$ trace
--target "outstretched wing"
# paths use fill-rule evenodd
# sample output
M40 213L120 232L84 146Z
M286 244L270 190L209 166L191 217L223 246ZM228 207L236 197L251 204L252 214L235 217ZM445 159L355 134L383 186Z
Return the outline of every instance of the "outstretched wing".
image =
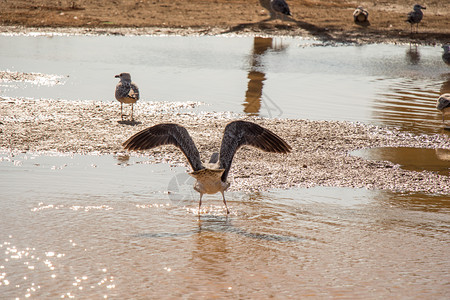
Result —
M225 170L221 179L225 182L233 160L234 155L239 148L244 145L249 145L260 149L267 152L284 153L290 152L291 148L285 141L269 130L262 127L254 123L243 121L235 121L228 124L225 129L220 150L220 168Z
M155 147L169 144L177 146L184 154L188 160L194 172L195 171L200 170L204 168L201 162L199 153L197 148L191 137L185 128L176 124L159 124L138 132L123 143L123 148L130 150L143 150L150 149Z

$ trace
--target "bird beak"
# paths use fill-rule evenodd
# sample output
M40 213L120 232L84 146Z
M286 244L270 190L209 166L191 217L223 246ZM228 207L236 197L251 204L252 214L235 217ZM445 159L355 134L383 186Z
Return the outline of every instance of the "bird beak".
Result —
M120 75L115 75L115 78L120 78Z
M422 9L426 9L426 7L422 6L421 7Z

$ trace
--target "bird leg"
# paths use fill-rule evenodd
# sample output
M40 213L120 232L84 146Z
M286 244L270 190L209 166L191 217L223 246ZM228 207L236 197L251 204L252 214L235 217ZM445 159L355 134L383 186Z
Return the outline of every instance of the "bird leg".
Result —
M132 103L132 110L131 117L131 121L134 121L133 115L134 109L133 111L134 105L134 103Z
M121 101L121 118L123 122L123 104Z
M201 193L200 192L200 197L199 204L198 213L200 216L200 211L202 202L202 198L203 194Z
M227 213L227 215L230 214L229 209L228 209L224 194L224 191L221 191L223 197L223 201L225 205Z

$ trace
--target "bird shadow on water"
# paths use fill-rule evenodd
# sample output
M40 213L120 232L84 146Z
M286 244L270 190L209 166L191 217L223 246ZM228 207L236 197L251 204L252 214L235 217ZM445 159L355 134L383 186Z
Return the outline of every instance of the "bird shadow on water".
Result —
M134 126L142 124L142 122L133 120L121 120L117 121L118 124L125 125Z
M300 242L308 239L294 236L281 235L277 234L259 233L251 232L239 227L234 226L228 216L206 215L202 215L198 217L198 229L191 230L183 232L168 232L148 233L144 233L133 235L133 237L140 238L167 238L191 236L198 235L206 232L227 233L236 234L248 238L259 240L282 242Z

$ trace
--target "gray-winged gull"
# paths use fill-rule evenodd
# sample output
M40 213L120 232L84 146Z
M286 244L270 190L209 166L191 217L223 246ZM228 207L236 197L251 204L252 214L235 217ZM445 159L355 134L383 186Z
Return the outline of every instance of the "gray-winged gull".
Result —
M445 117L446 115L450 115L450 93L445 93L447 94L443 94L438 98L436 108L440 111L442 112L442 119L444 123Z
M131 77L129 73L120 73L119 75L115 75L115 77L120 79L119 83L116 86L115 93L115 97L121 104L121 118L123 121L123 103L128 103L132 105L131 119L133 122L133 106L139 99L139 90L136 84L131 81Z
M357 9L353 12L354 22L357 23L363 23L368 21L368 16L369 14L367 10L366 10L361 6L360 6L356 8Z
M283 15L291 16L290 10L288 5L286 1L284 0L271 0L270 3L271 7L275 13L278 18L278 14L280 13Z
M194 186L195 190L200 193L199 208L199 214L202 201L203 194L214 194L218 192L222 194L227 213L229 212L225 198L224 193L231 184L227 181L227 177L230 170L233 158L237 150L244 145L249 145L260 149L267 152L284 153L290 152L291 148L285 141L269 130L251 122L245 121L234 121L226 125L224 132L220 149L220 153L214 153L211 157L209 163L203 165L200 159L200 155L194 142L186 129L180 125L174 124L159 124L140 131L123 143L124 148L130 150L141 150L150 149L154 147L171 144L177 146L185 155L193 171L189 174L197 180Z
M416 25L416 32L418 32L418 27L423 17L423 13L421 9L425 9L427 8L419 4L415 4L412 11L408 13L406 22L409 22L411 25L411 34L412 32L412 28L415 23Z

